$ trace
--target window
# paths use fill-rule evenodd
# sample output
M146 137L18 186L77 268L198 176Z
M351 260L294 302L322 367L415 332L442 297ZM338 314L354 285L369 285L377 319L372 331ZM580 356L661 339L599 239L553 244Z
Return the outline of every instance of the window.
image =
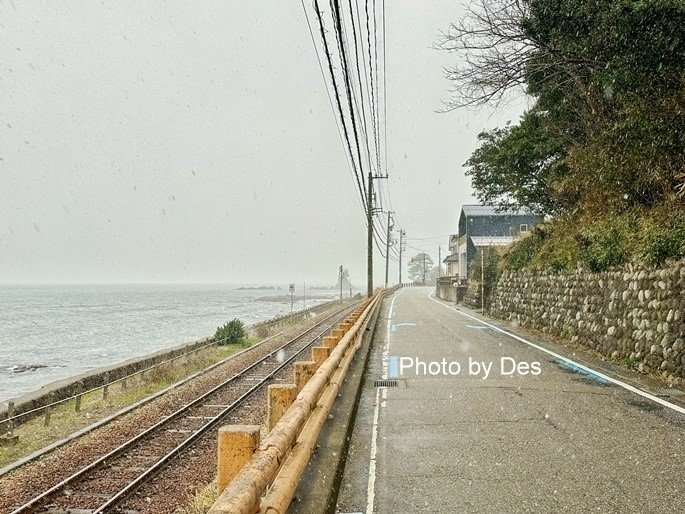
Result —
M520 232L523 233L528 231L528 224L520 224Z

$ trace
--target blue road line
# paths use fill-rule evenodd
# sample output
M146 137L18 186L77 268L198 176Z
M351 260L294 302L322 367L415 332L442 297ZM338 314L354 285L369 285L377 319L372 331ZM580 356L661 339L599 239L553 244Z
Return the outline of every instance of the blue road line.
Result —
M600 376L596 374L579 367L574 364L564 361L560 359L555 359L553 362L561 367L573 372L580 374L590 379L603 385L609 384L609 382Z
M389 359L389 363L388 374L389 378L397 378L398 376L398 357L396 356L391 356Z

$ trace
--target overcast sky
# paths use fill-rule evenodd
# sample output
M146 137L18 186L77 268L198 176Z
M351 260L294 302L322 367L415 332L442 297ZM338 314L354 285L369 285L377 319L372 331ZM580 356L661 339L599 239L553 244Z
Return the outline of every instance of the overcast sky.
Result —
M339 263L351 268L353 282L361 286L365 279L365 224L299 1L226 1L12 1L0 1L0 283L88 283L135 282L240 283L303 282L334 283ZM410 240L410 257L421 247L436 256L439 243L445 252L448 234L455 231L459 204L474 201L462 165L476 146L476 134L518 118L524 107L523 100L491 110L436 113L449 92L442 68L454 63L455 56L431 48L440 30L459 17L459 1L387 1L388 172L396 217L410 238L444 238L427 241ZM376 283L382 280L382 261L376 255ZM397 266L393 263L391 281L396 281Z

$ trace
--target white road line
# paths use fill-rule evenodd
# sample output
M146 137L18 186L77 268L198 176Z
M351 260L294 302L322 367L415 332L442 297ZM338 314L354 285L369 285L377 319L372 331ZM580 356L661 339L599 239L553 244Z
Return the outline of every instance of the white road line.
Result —
M377 447L379 415L380 411L381 395L381 389L383 403L387 396L387 389L383 388L376 388L375 403L372 430L370 454L369 474L367 486L367 501L366 514L373 514L375 498L376 461L378 446ZM405 289L401 289L399 293L393 297L389 308L388 317L386 328L386 338L382 354L382 378L387 380L388 370L388 354L389 348L392 317L395 301L402 293Z
M428 297L439 304L460 314L468 318L472 319L497 331L563 361L573 365L587 372L598 376L607 381L659 404L682 414L685 414L685 408L681 407L633 386L588 367L536 344L512 333L502 329L485 321L446 304L432 296L433 292L429 292Z

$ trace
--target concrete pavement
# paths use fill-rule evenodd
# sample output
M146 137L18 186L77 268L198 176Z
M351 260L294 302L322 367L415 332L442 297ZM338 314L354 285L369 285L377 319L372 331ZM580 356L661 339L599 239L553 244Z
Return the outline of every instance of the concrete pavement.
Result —
M371 356L337 506L337 512L411 513L416 512L681 512L685 486L685 415L596 375L588 373L492 328L487 317L480 322L429 296L432 288L405 288L385 302L383 313L388 323L378 332ZM397 387L375 388L374 380L397 374ZM475 312L464 310L466 314L481 318Z

